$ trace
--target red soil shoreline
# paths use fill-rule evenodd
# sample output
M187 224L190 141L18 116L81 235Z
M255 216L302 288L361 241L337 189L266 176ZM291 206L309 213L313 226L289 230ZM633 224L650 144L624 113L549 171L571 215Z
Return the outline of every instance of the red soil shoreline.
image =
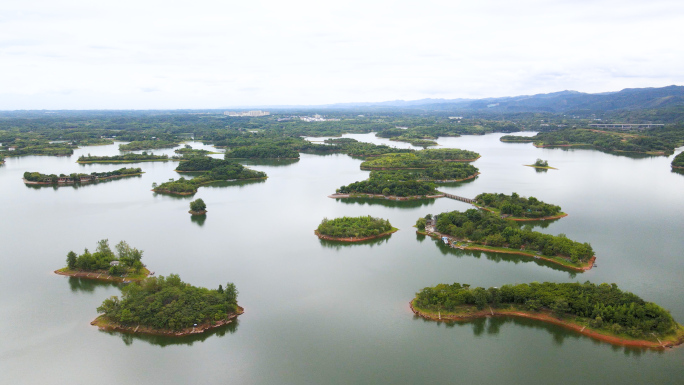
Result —
M146 272L146 276L142 278L138 278L122 277L112 276L108 274L94 272L74 271L76 272L70 271L64 272L66 271L55 270L54 273L59 275L73 277L104 281L109 282L115 282L120 283L126 281L139 281L149 276L150 272L149 270L145 268Z
M325 235L319 233L317 229L313 232L321 239L333 241L350 242L360 242L373 239L384 237L388 235L392 234L398 231L398 229L394 229L390 231L380 234L373 236L358 238L354 237L344 238L338 238Z
M218 321L214 324L208 323L201 324L196 327L188 328L179 331L163 330L159 330L144 326L128 327L106 321L103 316L99 316L90 323L91 325L96 326L101 330L108 331L115 331L134 334L142 334L166 336L175 337L179 337L203 333L209 330L217 328L228 324L232 322L232 319L244 313L244 308L238 306L238 312L228 315L226 319Z
M535 313L531 313L520 311L493 309L489 308L489 311L484 309L480 311L466 315L452 315L436 316L433 314L423 312L414 308L412 299L409 303L410 310L418 316L431 320L439 322L455 321L465 321L492 316L516 317L532 319L550 323L570 329L589 337L615 345L646 348L662 350L669 347L677 346L684 343L684 337L681 337L677 340L673 342L669 341L662 343L645 340L633 340L610 335L603 334L593 329L590 329L584 326L558 319L545 312Z
M335 199L350 198L363 198L376 199L380 198L389 200L404 201L408 200L425 199L429 199L440 198L445 196L444 194L420 196L399 197L397 196L385 196L381 194L332 194L327 197Z

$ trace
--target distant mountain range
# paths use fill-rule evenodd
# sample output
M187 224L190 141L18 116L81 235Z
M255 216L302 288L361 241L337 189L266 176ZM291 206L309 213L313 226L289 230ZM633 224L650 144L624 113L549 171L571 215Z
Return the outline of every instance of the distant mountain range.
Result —
M410 101L401 100L372 103L342 103L319 106L315 106L320 108L341 109L412 109L452 111L487 111L503 113L528 112L543 112L556 113L627 110L657 109L680 106L684 106L684 86L677 86L673 85L660 88L634 88L613 92L592 94L575 91L564 91L552 93L498 98L472 99L425 99Z

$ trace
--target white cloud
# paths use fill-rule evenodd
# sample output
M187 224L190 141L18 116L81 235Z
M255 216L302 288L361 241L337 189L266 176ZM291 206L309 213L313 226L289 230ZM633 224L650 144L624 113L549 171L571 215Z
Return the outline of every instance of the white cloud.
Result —
M630 87L659 86L684 83L683 51L678 48L679 27L684 24L684 3L669 1L468 1L352 1L333 3L254 1L239 3L211 1L119 1L109 4L86 1L5 1L0 4L0 109L35 108L219 108L234 105L303 104L404 99L505 96L571 89L588 92L601 92Z

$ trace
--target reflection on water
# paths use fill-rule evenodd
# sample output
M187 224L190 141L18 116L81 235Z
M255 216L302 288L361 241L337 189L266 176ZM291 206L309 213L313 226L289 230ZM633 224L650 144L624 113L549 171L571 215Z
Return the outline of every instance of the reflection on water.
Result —
M383 199L361 198L335 198L336 201L342 203L347 204L372 205L376 205L395 208L418 208L418 207L434 205L436 198L427 199L423 199L403 201L398 201Z
M457 187L465 185L471 183L475 181L480 177L478 176L474 177L476 178L469 179L464 181L456 182L441 183L437 183L438 189L440 188L438 187Z
M268 180L265 179L257 179L253 180L249 180L227 181L221 181L213 182L209 184L203 185L199 188L210 188L233 187L237 187L241 188L245 186L264 183Z
M119 284L112 282L101 281L97 280L87 279L76 277L68 277L68 281L71 291L76 292L83 292L90 293L94 292L96 288L100 287L105 288L113 287L117 286L118 288Z
M544 168L540 168L534 167L534 169L536 172L537 173L544 173L548 172L548 169Z
M184 345L191 346L196 342L203 342L208 338L213 336L222 337L227 334L232 334L236 332L239 324L238 318L234 318L231 323L208 331L203 333L180 337L174 337L154 335L144 334L134 334L115 331L99 330L102 332L114 336L120 336L125 345L129 346L133 344L134 341L142 341L154 345L162 347L173 345Z
M472 320L435 322L416 315L412 316L415 321L421 320L425 322L434 322L439 328L443 324L448 328L471 326L474 336L496 336L500 334L504 325L509 324L524 328L528 328L547 331L550 334L555 345L562 346L565 341L569 339L578 340L582 339L591 340L594 344L608 346L614 351L618 351L622 350L626 356L633 356L638 357L648 351L655 352L662 354L664 350L654 350L638 347L615 345L602 341L561 326L548 323L543 321L526 318L509 316L490 316L473 319Z
M319 239L321 246L338 250L348 247L361 246L369 246L371 247L383 244L388 242L391 237L391 234L380 238L372 239L364 241L356 242L330 241L332 240Z
M558 219L544 220L531 221L517 222L523 226L521 227L525 230L532 230L536 227L545 228L547 228L552 224L562 219L563 218L556 218Z
M674 168L671 169L672 173L681 174L679 175L684 175L684 169L678 168L680 169Z
M207 215L206 214L204 215L192 215L190 216L191 222L195 223L201 227L205 224L204 223L206 220Z
M488 260L493 261L497 263L502 262L511 262L515 264L522 263L534 263L538 265L550 268L557 271L567 272L570 278L575 278L578 272L560 265L541 259L537 259L521 255L492 252L486 252L475 250L461 250L447 245L438 239L433 239L442 255L454 255L458 257L468 256L472 256L479 259L483 256Z

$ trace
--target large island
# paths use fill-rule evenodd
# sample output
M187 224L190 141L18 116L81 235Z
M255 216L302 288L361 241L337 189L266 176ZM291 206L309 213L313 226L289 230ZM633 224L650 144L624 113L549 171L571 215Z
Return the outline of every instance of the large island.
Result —
M417 315L430 320L449 322L495 316L511 316L535 319L563 326L589 336L612 344L660 349L681 344L684 340L684 327L673 320L668 311L653 303L645 301L634 294L621 291L615 284L569 283L535 283L530 284L504 285L500 288L492 287L486 289L481 287L473 288L466 284L440 284L434 287L427 287L418 292L410 304L412 311Z
M172 336L182 336L200 333L227 324L244 311L237 303L238 291L233 283L228 283L224 289L221 285L215 290L193 286L182 281L178 275L172 274L167 277L163 276L148 278L141 282L135 282L123 287L121 300L115 296L105 300L97 310L101 315L90 323L104 330L114 330L123 332Z
M419 233L442 239L443 242L459 249L485 251L519 255L546 260L572 270L582 272L592 268L595 260L593 249L589 243L580 243L569 239L563 234L556 236L521 228L518 222L505 220L498 215L490 212L474 209L470 209L463 212L455 211L443 213L433 217L429 215L425 218L421 218L415 223Z
M506 195L501 193L483 193L476 196L474 204L478 208L495 213L508 220L521 221L552 220L567 216L567 214L562 212L560 206L545 203L534 197L525 198L514 192L510 195Z
M348 242L358 242L387 236L399 230L394 228L388 220L367 216L360 217L346 217L336 218L331 220L324 218L315 233L320 239Z
M36 185L51 185L62 186L79 183L94 183L106 180L114 179L132 176L137 176L143 173L141 168L121 168L121 169L104 172L92 172L91 174L77 173L73 173L68 175L64 174L57 175L53 174L48 175L35 172L25 172L23 176L23 180L25 184Z
M153 192L177 195L191 195L195 193L200 186L214 182L233 180L245 180L266 179L267 175L263 172L253 170L246 168L240 164L232 161L218 159L207 157L194 157L179 164L176 172L201 172L202 174L191 179L182 178L165 182L159 185L154 185Z

